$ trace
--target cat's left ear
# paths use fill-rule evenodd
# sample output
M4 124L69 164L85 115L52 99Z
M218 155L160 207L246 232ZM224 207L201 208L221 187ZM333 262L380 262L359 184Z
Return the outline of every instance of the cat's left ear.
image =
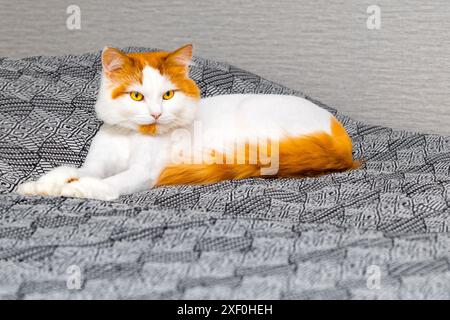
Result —
M169 54L166 59L166 63L170 65L175 65L181 67L183 67L185 72L189 71L188 70L189 65L191 61L193 52L193 48L192 44L188 44L186 45L181 47L170 53Z

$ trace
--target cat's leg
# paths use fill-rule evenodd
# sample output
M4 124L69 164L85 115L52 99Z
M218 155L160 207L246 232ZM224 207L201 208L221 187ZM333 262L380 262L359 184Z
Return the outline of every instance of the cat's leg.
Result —
M28 181L19 185L17 188L17 193L24 195L60 196L63 187L78 180L82 177L88 176L101 177L103 173L102 166L102 162L98 161L95 157L88 156L85 162L81 168L79 168L68 166L61 166L54 169L45 174L35 181Z
M66 166L62 166L54 169L44 175L35 181L30 181L20 184L17 189L17 193L24 195L35 195L54 196L58 196L62 188L65 184L69 183L78 179L79 177L78 169L74 167Z
M137 192L149 189L154 185L158 174L161 170L150 169L150 165L135 165L122 172L104 179L88 177L83 177L78 180L64 186L61 192L62 196L70 197L87 198L110 201L116 199L121 195Z
M19 185L17 188L16 192L22 195L59 196L63 187L68 184L78 181L80 178L89 176L92 177L104 177L107 164L111 159L115 160L114 156L104 151L105 140L106 140L100 131L93 141L90 149L82 167L78 168L69 166L64 166L58 167L45 174L35 181L28 181Z
M17 193L24 195L60 196L63 187L67 184L73 183L83 177L89 176L94 177L100 177L102 172L98 167L98 163L91 163L87 162L80 168L65 166L58 167L50 171L35 181L28 181L19 185L17 188Z
M86 198L102 200L109 201L117 199L121 195L114 187L109 185L110 184L105 183L103 179L92 177L83 177L69 184L64 185L61 191L61 196L67 197Z

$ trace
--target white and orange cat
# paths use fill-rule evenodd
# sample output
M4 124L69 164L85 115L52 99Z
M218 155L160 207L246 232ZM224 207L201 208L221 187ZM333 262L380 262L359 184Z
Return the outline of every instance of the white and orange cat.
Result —
M207 184L229 179L239 179L262 176L293 177L316 176L330 172L358 168L359 162L352 159L352 143L346 131L334 116L306 99L294 96L247 94L222 95L209 98L200 99L200 92L194 81L188 77L188 70L192 55L192 45L187 45L172 52L124 53L117 49L106 47L102 54L103 74L97 102L95 107L98 118L105 122L94 138L83 166L79 168L64 166L56 168L35 181L26 182L18 186L17 192L24 195L43 195L114 200L120 196L148 189L154 186L172 184ZM175 139L175 133L180 132L198 136L199 125L202 133L200 143L192 144L192 139ZM230 146L238 146L238 141L245 147L239 152L232 148L230 161ZM209 157L195 157L194 162L191 154L203 154ZM185 161L174 160L174 155L181 155ZM271 170L263 171L268 166ZM261 153L266 148L267 152Z

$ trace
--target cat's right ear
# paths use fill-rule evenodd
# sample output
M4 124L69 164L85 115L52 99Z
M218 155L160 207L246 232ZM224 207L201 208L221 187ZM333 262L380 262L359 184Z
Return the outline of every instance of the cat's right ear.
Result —
M106 47L103 49L102 56L102 60L103 70L104 70L106 74L108 74L122 68L124 65L128 63L129 58L121 51L115 48L110 47Z

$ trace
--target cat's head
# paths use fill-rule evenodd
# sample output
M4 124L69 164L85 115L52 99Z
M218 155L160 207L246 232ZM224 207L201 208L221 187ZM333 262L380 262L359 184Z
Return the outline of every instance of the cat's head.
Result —
M192 45L186 45L172 52L125 53L115 48L106 47L102 53L103 76L96 106L97 117L108 124L121 126L149 134L163 134L173 129L187 125L193 121L195 110L200 97L199 89L193 80L188 77L188 70L192 55Z

